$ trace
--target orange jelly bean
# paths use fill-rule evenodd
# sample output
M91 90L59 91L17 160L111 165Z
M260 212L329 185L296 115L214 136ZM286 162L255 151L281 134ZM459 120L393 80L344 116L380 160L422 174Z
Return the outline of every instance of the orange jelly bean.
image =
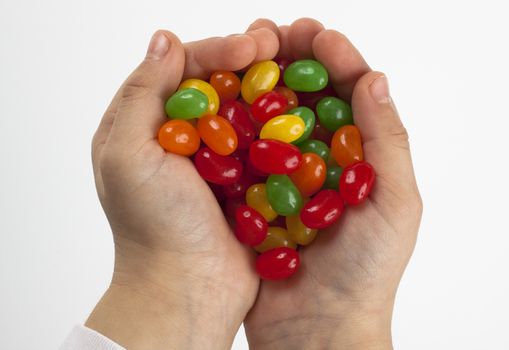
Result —
M296 243L291 239L287 230L280 227L270 226L268 228L268 232L266 237L262 243L254 247L257 252L262 253L268 250L281 247L286 247L294 249L296 248Z
M214 88L219 96L221 102L225 102L231 100L236 100L240 93L241 86L241 82L239 78L235 73L228 71L217 71L212 74L210 78L210 83Z
M358 128L354 125L345 125L337 130L334 134L331 143L331 152L338 165L344 168L345 167L353 163L363 160L363 152L361 136Z
M320 190L324 183L326 178L326 165L323 159L315 153L309 153L302 154L302 161L300 167L289 175L293 183L299 190L303 197L309 197Z
M166 122L160 129L158 135L158 140L161 146L168 152L185 156L189 156L195 153L199 149L200 143L200 137L196 129L188 121L177 119Z
M234 129L228 120L222 117L215 115L207 115L200 118L197 126L199 135L205 144L216 153L223 156L229 155L236 150L238 142L237 136Z
M282 86L277 86L274 88L274 92L275 91L284 96L285 96L288 101L288 105L287 110L290 110L295 108L298 107L299 103L298 101L298 97L294 91L286 87Z

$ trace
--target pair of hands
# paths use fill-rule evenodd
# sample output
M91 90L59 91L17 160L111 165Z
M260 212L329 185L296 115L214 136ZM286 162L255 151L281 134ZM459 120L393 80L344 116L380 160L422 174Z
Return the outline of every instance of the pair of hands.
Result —
M221 349L230 347L240 325L243 321L251 348L284 349L309 348L391 348L391 317L397 287L414 247L422 210L422 206L413 171L407 135L389 95L386 76L372 71L354 46L340 33L326 29L313 19L301 19L288 26L278 26L269 20L261 19L254 22L245 34L183 44L171 32L159 31L154 34L145 59L120 88L104 115L93 141L93 164L98 194L113 231L115 247L115 267L111 285L87 321L87 325L130 349L184 348L189 349ZM257 61L272 59L276 56L299 59L314 57L326 67L335 90L341 98L351 101L355 122L362 134L365 157L376 169L377 179L369 200L361 206L348 208L340 222L320 234L312 245L301 250L301 268L290 280L260 282L254 270L255 254L236 240L214 196L189 159L166 153L156 141L157 131L165 120L164 103L183 79L194 77L206 78L215 70L240 70Z

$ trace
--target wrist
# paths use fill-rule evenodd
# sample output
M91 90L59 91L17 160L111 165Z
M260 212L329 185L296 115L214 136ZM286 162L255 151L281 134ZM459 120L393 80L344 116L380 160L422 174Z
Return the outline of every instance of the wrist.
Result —
M88 319L86 325L125 347L131 349L161 349L174 348L197 349L223 349L230 348L236 333L249 307L244 299L230 292L230 288L199 273L200 262L194 261L195 271L186 267L193 265L192 256L183 256L179 253L155 251L129 242L119 243L117 239L115 266L112 283Z
M364 350L375 349L392 349L391 321L392 315L392 304L385 307L375 307L352 303L351 305L332 306L328 305L326 310L304 313L300 309L294 316L268 324L256 329L250 327L249 322L246 326L246 333L251 349L293 349L297 348L314 349L349 349L353 350L360 349Z

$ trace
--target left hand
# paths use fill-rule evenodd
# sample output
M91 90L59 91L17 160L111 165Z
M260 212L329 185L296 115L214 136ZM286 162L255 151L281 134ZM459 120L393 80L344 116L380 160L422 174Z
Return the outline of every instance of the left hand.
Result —
M145 59L120 88L107 110L95 135L92 148L94 172L98 194L112 230L115 246L115 267L111 285L85 324L130 349L165 349L169 348L192 349L221 349L230 347L236 332L255 299L259 281L253 269L253 253L239 243L231 231L215 198L188 158L164 152L157 140L158 130L167 118L164 111L164 102L177 88L181 80L192 77L207 78L214 70L236 70L244 68L255 61L271 59L278 50L278 40L275 34L265 28L242 35L208 39L183 45L174 34L159 30L153 37Z

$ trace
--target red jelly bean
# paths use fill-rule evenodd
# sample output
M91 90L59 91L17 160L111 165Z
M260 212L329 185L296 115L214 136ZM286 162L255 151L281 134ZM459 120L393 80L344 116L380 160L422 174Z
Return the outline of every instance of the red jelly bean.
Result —
M299 150L296 146L276 140L266 139L253 142L250 147L249 158L253 165L256 168L264 173L271 174L289 174L298 168L302 160L302 156Z
M242 163L232 157L219 155L207 147L202 147L196 154L194 158L194 163L197 170L201 177L210 182L221 185L226 185L234 183L238 181L242 173Z
M296 272L300 264L300 259L296 250L286 247L279 247L266 251L257 257L256 262L256 270L261 278L269 280L276 280L288 278Z
M341 196L337 191L327 189L321 191L308 202L306 203L301 211L300 217L303 224L307 227L313 229L320 229L328 227L337 221L343 212L344 206L343 200Z
M227 185L223 187L223 192L226 197L231 198L243 197L250 186L254 184L263 182L263 179L247 171L243 171L243 172L239 180L233 184Z
M266 238L268 231L268 224L264 217L254 209L246 205L242 205L237 208L235 215L236 225L234 233L239 241L250 246L255 246L261 244Z
M255 128L249 117L248 113L240 102L236 101L227 101L221 105L221 107L218 112L218 115L228 120L234 129L237 135L238 142L237 149L247 149L254 139L256 135Z
M275 91L270 91L258 97L253 103L250 108L253 118L260 122L264 123L273 118L280 115L284 114L288 107L288 102L287 98L283 95Z
M375 182L375 172L372 166L368 163L364 161L361 161L348 166L344 169L339 181L339 190L346 204L353 205L357 205L363 202L369 195Z

